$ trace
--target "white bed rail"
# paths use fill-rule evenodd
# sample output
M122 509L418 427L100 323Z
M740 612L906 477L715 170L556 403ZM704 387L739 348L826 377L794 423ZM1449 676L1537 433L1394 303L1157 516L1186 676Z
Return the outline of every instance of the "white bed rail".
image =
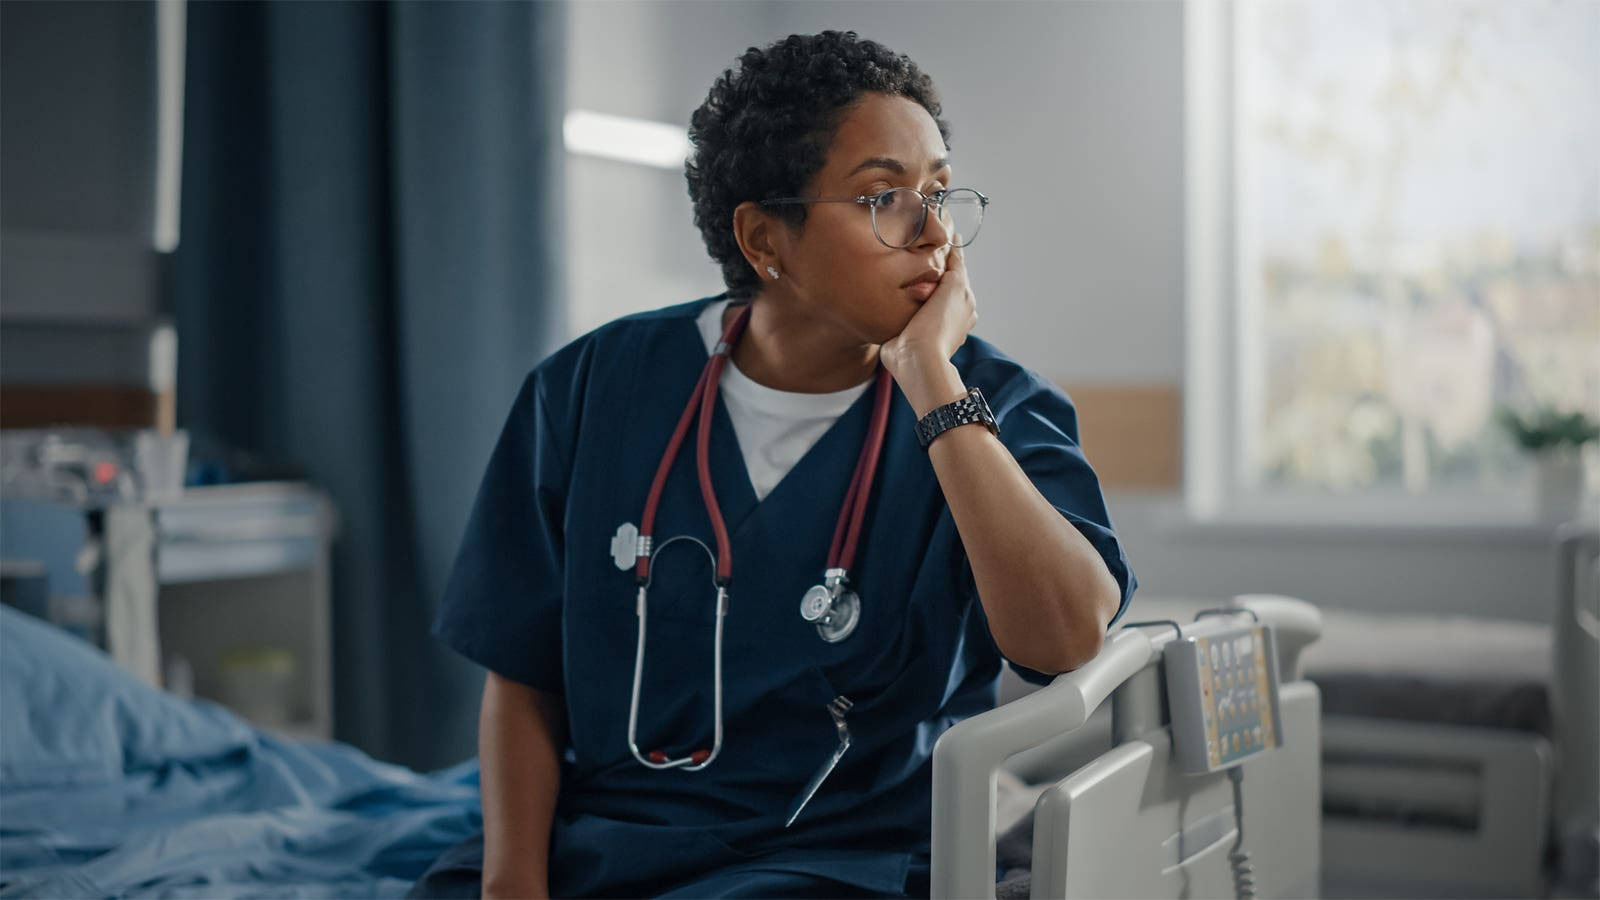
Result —
M1097 657L1077 670L1058 676L1051 684L993 710L958 722L939 738L933 753L931 888L934 898L994 898L996 884L995 811L997 770L1013 756L1083 727L1106 698L1115 696L1113 738L1118 743L1164 724L1159 666L1161 645L1177 636L1168 628L1123 628L1110 633ZM1276 630L1281 681L1285 686L1298 677L1300 651L1320 635L1321 619L1315 607L1299 599L1270 595L1240 595L1228 605L1250 611ZM1199 634L1238 623L1221 618L1182 623L1186 634Z

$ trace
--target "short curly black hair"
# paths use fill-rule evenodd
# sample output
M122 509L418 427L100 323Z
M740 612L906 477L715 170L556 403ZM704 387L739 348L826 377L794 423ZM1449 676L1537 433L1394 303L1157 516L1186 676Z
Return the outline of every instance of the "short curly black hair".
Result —
M902 96L920 104L933 117L948 150L950 132L931 78L907 57L871 40L860 40L854 31L826 31L813 35L791 35L764 48L751 47L714 82L704 103L692 113L689 137L694 149L685 169L694 217L710 255L721 267L730 296L745 299L755 294L761 283L740 250L732 228L733 210L742 202L799 195L824 164L826 153L843 114L867 91ZM777 208L777 213L794 231L804 228L806 205L795 204Z

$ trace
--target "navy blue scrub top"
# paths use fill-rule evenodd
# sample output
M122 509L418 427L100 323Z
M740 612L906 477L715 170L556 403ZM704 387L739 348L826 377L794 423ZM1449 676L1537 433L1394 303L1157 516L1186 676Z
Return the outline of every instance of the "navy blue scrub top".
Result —
M433 630L453 648L508 679L564 696L570 728L549 852L553 896L653 896L728 871L815 873L877 893L902 895L911 866L926 866L930 840L931 755L935 741L950 724L995 706L1002 656L992 639L966 554L930 462L914 433L915 413L897 387L851 581L862 600L859 627L843 642L828 644L798 612L803 592L822 579L831 537L870 418L873 391L866 391L758 503L724 403L715 405L709 449L712 477L732 544L733 572L724 640L724 743L719 757L702 772L648 770L628 750L627 725L638 623L634 572L617 569L609 545L620 523L639 521L656 467L708 356L695 317L719 295L617 319L559 349L528 374L488 464ZM1137 584L1109 519L1098 480L1080 449L1075 408L1064 392L975 336L951 358L966 385L981 387L1000 425L1000 438L1041 493L1097 548L1122 590L1121 619ZM714 599L712 562L693 542L678 541L655 558L638 729L640 751L662 748L674 757L711 745ZM697 482L692 429L666 482L656 522L655 545L683 533L717 546ZM854 743L791 828L782 827L793 800L838 742L826 704L840 694L854 702L846 718ZM1012 664L1025 679L1043 685L1052 677Z

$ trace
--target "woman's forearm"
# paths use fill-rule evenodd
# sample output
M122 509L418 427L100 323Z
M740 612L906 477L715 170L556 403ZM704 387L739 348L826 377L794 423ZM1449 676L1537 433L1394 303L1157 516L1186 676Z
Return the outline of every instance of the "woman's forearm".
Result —
M1005 446L983 427L960 427L941 435L928 448L929 457L969 558L979 596L998 647L1012 661L1051 674L1072 670L1098 655L1107 627L1120 606L1121 588L1090 542L1043 496ZM938 406L962 397L966 389L956 368L946 360L927 360L902 366L901 387L919 419Z
M548 897L548 853L551 829L560 782L559 756L565 741L565 711L562 699L489 672L485 685L479 725L480 780L485 838L483 897Z

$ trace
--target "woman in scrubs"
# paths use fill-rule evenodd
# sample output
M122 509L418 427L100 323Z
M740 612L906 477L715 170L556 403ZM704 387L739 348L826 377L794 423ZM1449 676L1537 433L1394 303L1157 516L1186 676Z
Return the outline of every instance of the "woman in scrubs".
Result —
M973 210L945 210L957 182L932 81L907 58L849 32L827 32L751 49L717 81L693 118L687 179L697 224L726 281L726 293L622 318L577 339L528 374L488 465L433 632L488 670L479 728L484 834L446 853L413 889L415 896L928 896L932 746L953 722L994 707L1002 662L1038 684L1092 659L1137 586L1080 443L1074 406L1063 392L970 332L979 316L956 225L975 229ZM697 462L697 418L661 474L644 617L629 525L638 526L668 444L720 340L732 345L705 409L711 508ZM848 633L802 615L801 600L852 542L846 588L860 599ZM847 527L853 473L872 445L874 414L884 422L858 525ZM966 403L924 447L917 426L977 387L999 433ZM719 638L719 584L728 590ZM688 757L697 765L646 765Z

